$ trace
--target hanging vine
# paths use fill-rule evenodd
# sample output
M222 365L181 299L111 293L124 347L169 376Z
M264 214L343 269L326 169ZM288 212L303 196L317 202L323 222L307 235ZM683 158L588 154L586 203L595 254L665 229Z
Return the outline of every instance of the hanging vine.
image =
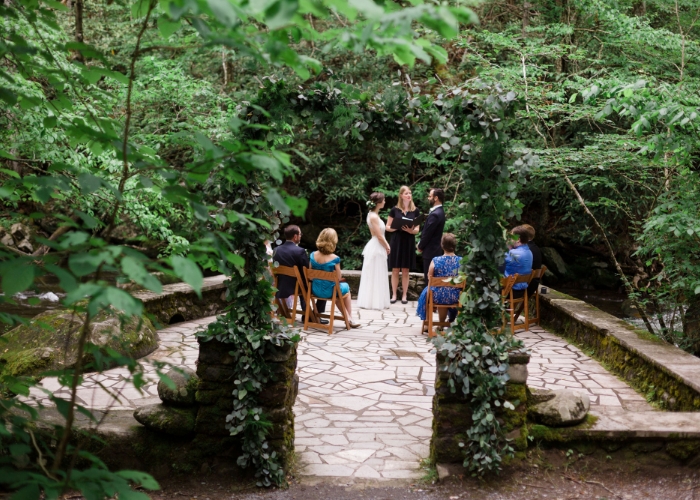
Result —
M298 343L299 337L286 325L272 320L271 311L272 284L264 240L276 240L282 220L268 198L277 196L275 191L264 192L255 184L239 185L218 176L207 185L208 196L220 206L214 217L225 221L226 239L216 241L221 258L216 267L230 277L226 284L226 293L229 304L225 313L202 334L202 338L208 340L214 339L230 345L234 371L233 411L226 417L226 427L232 435L242 436L242 453L236 461L241 468L253 467L259 486L281 485L285 483L285 474L280 458L267 441L273 425L259 403L260 390L276 378L265 358L266 351ZM228 222L228 214L234 214L233 220Z
M515 402L505 400L509 351L522 348L522 343L506 333L501 334L503 306L501 302L499 266L507 249L505 225L507 220L520 214L521 206L517 199L517 187L537 158L527 153L518 156L508 149L508 136L505 132L513 118L516 101L516 93L504 91L500 86L477 81L452 90L448 95L449 106L443 98L442 135L447 141L435 153L439 155L446 151L444 146L462 144L458 165L465 201L459 205L456 216L461 222L461 239L467 245L461 271L468 281L461 299L463 309L454 326L444 338L439 336L433 341L438 353L445 361L443 368L449 375L448 384L452 392L460 391L471 398L472 425L467 431L467 441L459 444L465 448L464 466L477 475L499 470L504 457L513 455L513 449L505 438L497 414L499 407L514 409Z

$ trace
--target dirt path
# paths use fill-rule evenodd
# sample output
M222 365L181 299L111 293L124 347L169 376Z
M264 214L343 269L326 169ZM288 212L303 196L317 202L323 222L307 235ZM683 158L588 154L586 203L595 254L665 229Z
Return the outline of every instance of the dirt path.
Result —
M562 500L642 500L700 500L700 473L697 467L670 466L662 464L636 465L630 461L612 464L606 459L567 456L563 450L550 450L533 456L529 462L513 467L498 476L482 481L466 476L451 478L438 484L431 481L397 482L392 484L363 481L356 479L332 478L310 483L308 478L292 479L287 490L261 490L214 477L207 477L196 480L173 480L162 482L163 491L152 495L155 500L176 499L216 500L232 499L249 500L258 499L281 500L395 500L482 500L527 500L531 499Z

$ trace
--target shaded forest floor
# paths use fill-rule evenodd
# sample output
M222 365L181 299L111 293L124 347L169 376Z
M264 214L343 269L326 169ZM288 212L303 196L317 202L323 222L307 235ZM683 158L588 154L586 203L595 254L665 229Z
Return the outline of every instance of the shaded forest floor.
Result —
M617 500L657 499L700 500L700 473L696 464L692 466L671 465L667 463L654 463L653 458L645 457L644 464L636 460L623 461L583 456L561 450L550 450L535 452L528 461L514 466L501 474L481 481L467 476L451 477L441 482L434 481L435 474L426 468L425 480L416 482L371 483L343 478L328 478L320 481L290 477L290 488L264 490L217 476L181 477L161 481L162 490L151 495L155 500L174 499L219 500L229 499L320 500L348 500L352 499L375 500L437 500L492 499L496 500L545 499L571 500L576 499Z

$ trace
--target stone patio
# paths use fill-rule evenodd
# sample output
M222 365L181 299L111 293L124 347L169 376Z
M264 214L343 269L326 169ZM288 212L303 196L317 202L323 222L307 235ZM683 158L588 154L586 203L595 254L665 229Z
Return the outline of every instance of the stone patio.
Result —
M420 333L420 320L415 316L416 302L405 305L398 303L383 311L354 310L354 317L363 327L349 331L337 329L333 335L316 329L303 332L298 354L299 394L295 407L296 445L300 475L311 478L327 476L377 480L414 479L421 476L420 461L428 456L432 422L432 399L435 374L435 358L426 337ZM532 351L528 385L552 389L575 388L588 393L593 411L649 411L653 410L641 396L576 347L539 327L532 327L530 331L517 334ZM159 331L160 347L143 361L148 382L141 393L125 382L126 369L115 369L99 374L87 374L78 392L79 402L94 409L130 410L139 406L159 402L156 388L157 380L152 360L194 367L198 353L195 332L216 318L210 317L171 326ZM55 378L47 378L41 383L46 390L67 395L68 390L61 390ZM37 390L32 393L44 403L48 402L44 393Z

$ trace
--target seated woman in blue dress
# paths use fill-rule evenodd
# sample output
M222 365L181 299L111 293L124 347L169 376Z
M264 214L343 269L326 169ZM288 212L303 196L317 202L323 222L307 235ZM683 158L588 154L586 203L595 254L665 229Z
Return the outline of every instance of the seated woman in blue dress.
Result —
M331 228L326 228L319 235L317 239L316 244L318 251L312 252L310 256L310 268L317 270L329 272L336 272L340 281L341 275L340 258L334 254L338 241L338 236L335 230ZM335 283L331 281L315 279L312 283L312 291L313 295L320 298L331 299L333 294ZM352 329L362 326L352 321L352 307L350 289L348 284L344 282L340 284L340 290Z
M456 243L456 237L450 233L446 233L442 235L441 245L444 255L434 257L430 265L428 273L428 277L446 277L457 276L461 263L462 257L455 255ZM436 287L432 287L434 304L452 304L458 302L461 290L456 288L448 287ZM418 303L417 314L422 320L426 319L427 294L428 286L421 293ZM449 311L450 322L455 320L457 309L438 309L439 322L444 322L447 314Z

